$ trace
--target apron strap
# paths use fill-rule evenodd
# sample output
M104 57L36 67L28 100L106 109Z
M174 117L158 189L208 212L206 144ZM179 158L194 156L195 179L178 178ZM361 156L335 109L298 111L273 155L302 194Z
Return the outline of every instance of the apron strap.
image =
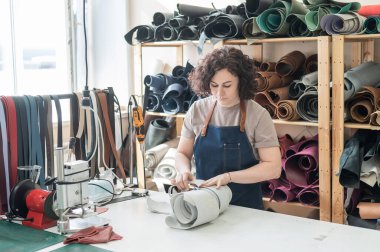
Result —
M212 116L214 110L217 102L215 101L212 106L208 113L201 131L201 135L202 137L206 136L208 126ZM246 107L243 99L241 99L240 102L241 119L240 120L240 130L241 132L245 132L246 113Z

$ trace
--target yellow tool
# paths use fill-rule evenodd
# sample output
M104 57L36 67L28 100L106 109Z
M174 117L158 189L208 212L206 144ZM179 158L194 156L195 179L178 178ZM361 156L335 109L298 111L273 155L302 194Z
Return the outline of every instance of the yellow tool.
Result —
M141 106L135 106L132 108L133 112L133 125L136 131L136 137L140 144L143 144L144 142L145 137L144 126L144 121L143 114Z

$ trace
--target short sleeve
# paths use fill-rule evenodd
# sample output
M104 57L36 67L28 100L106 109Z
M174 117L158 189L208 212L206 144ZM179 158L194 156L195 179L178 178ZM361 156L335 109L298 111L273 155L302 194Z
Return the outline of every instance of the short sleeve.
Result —
M195 132L194 131L193 121L194 111L194 103L187 112L185 116L181 131L181 136L182 136L186 138L195 138L196 136Z
M279 146L279 144L277 134L272 119L269 114L268 111L264 110L260 117L256 128L254 132L254 147L257 148L262 148L275 147Z

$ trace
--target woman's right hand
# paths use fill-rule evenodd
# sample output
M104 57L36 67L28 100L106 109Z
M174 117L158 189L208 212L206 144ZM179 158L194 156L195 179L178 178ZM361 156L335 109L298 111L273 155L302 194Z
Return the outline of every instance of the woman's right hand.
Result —
M179 189L179 190L184 191L188 191L189 189L189 184L194 178L194 176L189 172L186 172L182 173L178 173L175 180L171 180L171 183Z

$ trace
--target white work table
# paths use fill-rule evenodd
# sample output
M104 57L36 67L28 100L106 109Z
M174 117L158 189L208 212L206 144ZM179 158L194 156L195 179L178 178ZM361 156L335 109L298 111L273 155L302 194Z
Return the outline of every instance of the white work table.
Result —
M179 230L168 227L165 223L165 215L150 212L147 208L145 197L108 205L109 211L100 215L111 220L110 224L115 232L123 236L123 240L110 242L106 244L95 244L95 246L114 251L152 252L167 251L185 252L212 251L222 252L243 251L309 251L332 251L336 252L359 251L379 251L380 232L377 231L292 216L234 206L229 206L226 211L215 220L204 225L188 230ZM41 251L48 251L61 247L61 243ZM153 193L152 198L156 199L162 196L162 193ZM55 227L48 231L57 231Z

